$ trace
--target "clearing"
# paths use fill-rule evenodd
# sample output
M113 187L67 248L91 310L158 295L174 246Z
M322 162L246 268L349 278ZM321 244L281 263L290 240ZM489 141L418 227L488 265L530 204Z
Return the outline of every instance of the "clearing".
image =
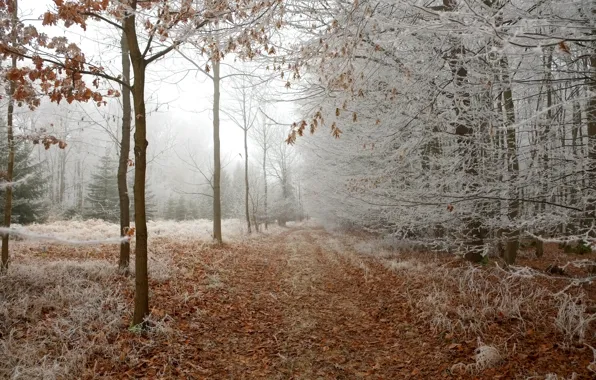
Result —
M308 379L499 378L574 379L591 378L595 374L594 284L573 284L570 277L546 275L544 268L551 262L564 263L579 257L550 251L540 261L521 258L537 270L519 269L506 273L493 263L476 267L451 256L390 251L378 241L330 232L310 226L295 226L248 238L237 239L220 248L199 239L179 239L153 234L150 253L151 299L150 331L142 333L127 328L131 318L134 278L119 276L115 270L118 247L71 247L25 242L15 242L15 257L8 275L0 278L0 378L35 378Z

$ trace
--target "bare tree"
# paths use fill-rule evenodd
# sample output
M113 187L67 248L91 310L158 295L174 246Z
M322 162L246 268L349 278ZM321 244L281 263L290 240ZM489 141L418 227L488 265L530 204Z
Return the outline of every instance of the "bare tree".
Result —
M234 92L232 96L235 100L235 105L229 109L224 108L223 111L235 125L243 131L244 153L244 169L245 201L244 207L248 233L251 234L251 221L249 209L249 196L250 192L249 185L249 165L248 142L248 134L255 124L258 114L258 108L256 105L255 87L246 76L237 76L235 80L235 85L231 87Z
M7 169L4 178L7 183L5 194L4 221L4 227L9 228L11 224L12 210L12 203L13 191L12 186L15 158L14 131L14 110L15 102L13 97L16 88L14 80L9 80L8 93L9 98L7 114L7 130L8 150ZM11 43L14 48L17 44L18 0L14 0L12 5L11 26ZM0 272L8 270L9 252L9 235L5 233L2 237L2 247L0 268ZM11 59L11 68L14 70L17 66L17 56L13 55Z
M122 118L119 161L118 168L118 186L120 209L120 235L125 236L128 232L130 228L130 200L128 192L127 175L129 164L130 141L132 112L131 101L131 94L128 86L130 86L130 73L131 69L129 55L128 42L125 33L122 31L121 42L122 80L127 85L121 85L122 97ZM130 257L130 243L127 240L120 245L119 269L124 273L128 273Z

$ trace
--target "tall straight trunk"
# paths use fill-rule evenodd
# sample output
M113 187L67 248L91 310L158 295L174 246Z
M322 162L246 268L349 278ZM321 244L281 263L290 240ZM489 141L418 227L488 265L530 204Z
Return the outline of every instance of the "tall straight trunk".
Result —
M586 113L588 128L587 127L588 146L589 150L588 152L589 162L588 166L589 174L588 179L589 185L592 189L596 187L596 95L594 95L596 92L596 49L592 49L592 53L589 59L589 63L591 75L591 79L589 82L589 87L591 94L588 104ZM588 210L589 210L588 218L592 220L588 221L593 223L596 218L596 199L593 198L589 200ZM591 33L596 36L596 29Z
M281 168L282 178L282 198L284 201L284 205L281 213L278 220L278 225L282 227L286 226L288 220L286 212L287 212L287 208L285 206L289 196L288 181L287 174L285 166ZM282 164L285 165L285 163Z
M519 161L517 156L516 131L514 127L515 123L515 111L512 94L512 90L509 78L509 69L507 57L501 58L502 82L506 86L503 92L503 103L507 120L507 131L506 133L509 180L509 194L508 217L512 222L519 216L519 201L517 191L517 180L519 173ZM507 241L504 254L505 262L510 265L515 263L516 258L519 247L519 232L516 228L508 232Z
M79 169L78 184L78 197L77 206L80 214L82 214L84 209L84 174L83 163L85 163L78 160L77 159L77 164Z
M66 171L67 155L67 151L60 151L59 154L60 155L59 168L60 172L59 177L58 200L59 205L63 205L66 188ZM66 137L66 132L65 135Z
M251 225L249 209L249 188L248 165L248 130L247 125L245 119L244 129L243 127L244 135L244 139L245 161L245 208L246 218L248 231L249 235L251 232Z
M220 101L220 59L218 51L216 57L214 54L213 61L213 76L214 92L213 115L213 131L214 153L214 167L213 190L213 237L219 244L223 244L221 225L221 190L220 186L221 176L220 147L219 129L220 125L219 111Z
M268 194L267 177L266 170L267 152L267 148L266 135L265 133L264 138L265 138L263 152L263 158L262 167L263 171L264 189L264 215L265 223L264 221L265 229L266 231L268 228Z
M120 154L117 179L118 183L120 214L120 236L124 237L130 227L130 201L128 193L127 175L128 165L128 158L130 150L131 116L132 112L131 107L131 96L129 88L122 86L122 105L123 109L122 124L122 130L120 146ZM130 84L130 64L128 44L126 34L123 32L121 39L122 78L125 83ZM130 257L130 243L127 240L120 245L119 269L124 273L128 273Z
M545 70L546 68L545 84L547 92L546 96L547 116L547 120L544 127L543 137L541 142L543 150L543 166L544 172L541 176L543 196L545 199L549 191L548 187L549 183L549 147L548 145L553 116L552 108L553 104L553 78L552 74L553 54L553 49L548 47L545 59ZM546 208L546 204L542 203L541 206L543 212Z
M451 68L455 87L453 101L454 109L457 116L457 120L453 122L455 133L458 137L459 153L463 159L463 169L466 175L466 180L470 182L468 187L472 193L479 187L478 180L478 152L473 140L474 138L474 131L473 126L475 123L470 116L471 97L469 91L466 87L468 84L468 72L463 59L466 53L465 46L455 46L448 57L448 62ZM478 202L474 202L469 216L464 217L464 221L466 226L464 232L467 243L465 258L474 262L478 262L482 260L482 250L484 242L484 233L481 218L479 214L479 210L480 206ZM455 41L454 44L459 44L459 41Z
M13 96L15 89L15 85L14 81L9 81L9 99L7 113L7 132L8 154L7 170L5 179L9 183L13 181L14 173L15 152L13 123L14 115L14 100ZM4 227L9 228L11 224L12 210L12 204L13 190L11 185L7 185L5 192L4 221ZM2 246L1 255L0 272L4 272L8 269L9 259L9 234L2 234ZM18 0L14 0L12 12L12 16L11 25L12 23L11 39L12 45L16 47L17 37L18 9ZM13 55L11 62L11 68L16 70L17 64L17 58Z
M134 197L136 238L135 261L135 305L132 325L142 324L149 313L149 294L147 265L148 235L146 219L145 200L146 155L148 143L146 137L146 122L145 85L146 62L141 52L137 38L135 13L138 0L132 0L133 11L124 18L124 32L127 39L134 76L133 87L133 97L135 116L134 152L135 162Z

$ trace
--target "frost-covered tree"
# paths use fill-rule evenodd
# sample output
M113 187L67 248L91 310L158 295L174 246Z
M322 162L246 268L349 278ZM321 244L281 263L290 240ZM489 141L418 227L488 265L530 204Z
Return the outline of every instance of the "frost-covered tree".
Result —
M110 150L106 150L100 161L98 166L93 174L87 190L85 217L90 218L101 219L112 222L117 222L120 216L117 176L117 163Z
M34 156L34 149L27 141L15 141L14 146L14 163L12 179L17 184L13 186L12 193L12 203L11 221L15 223L24 224L43 221L47 215L48 204L44 201L47 189L47 174L44 172L43 163L38 161ZM6 137L6 128L0 127L0 157L8 157L8 145ZM6 191L5 187L0 187L0 213L4 215L4 210ZM6 172L0 172L2 175Z
M457 250L475 260L495 247L509 263L514 262L520 235L563 235L592 238L595 203L593 180L595 117L594 75L595 67L591 18L594 3L578 0L573 7L559 1L467 1L451 0L437 1L395 0L350 2L334 0L303 18L295 17L301 51L289 71L299 73L300 79L287 82L298 91L304 121L295 124L288 141L297 143L308 165L305 191L311 211L328 220L396 236L423 240L429 244ZM331 134L297 140L298 135L325 127ZM302 14L314 4L297 2L289 9Z

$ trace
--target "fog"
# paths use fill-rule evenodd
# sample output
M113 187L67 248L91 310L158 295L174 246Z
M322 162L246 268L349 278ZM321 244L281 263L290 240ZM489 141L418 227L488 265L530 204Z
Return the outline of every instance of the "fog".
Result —
M205 66L205 60L190 47L183 47L180 54L173 54L157 62L148 69L146 91L148 130L148 151L147 188L158 211L154 218L165 217L168 200L183 198L188 202L207 202L209 196L208 173L213 170L213 99L213 81L195 66ZM40 107L32 111L23 106L15 112L17 133L24 135L42 130L63 140L68 144L65 150L52 149L46 150L41 146L35 147L35 157L43 166L48 177L47 202L50 206L48 218L62 218L67 209L71 215L78 206L77 214L84 215L87 188L103 157L107 154L116 161L118 157L122 110L121 97L105 98L107 104L99 106L93 103L52 103L44 98ZM238 116L237 91L240 75L250 75L253 82L262 82L251 86L251 113L260 109L277 120L285 120L288 125L292 119L293 107L287 102L277 104L262 100L268 97L268 87L281 85L264 82L255 74L258 64L242 61L230 54L222 63L220 134L222 166L229 180L241 187L240 168L244 161L243 131L230 119ZM105 72L117 76L121 70L120 37L114 30L92 21L85 32L76 26L66 28L57 26L43 29L50 36L64 36L81 47L88 61L104 68ZM40 22L35 20L51 7L51 1L20 1L21 18L40 26ZM252 137L248 140L251 166L259 167L259 150ZM277 143L282 143L289 131L286 125L277 125ZM101 87L122 90L110 82L102 81ZM264 113L259 115L256 123L265 124ZM241 217L239 207L230 216ZM235 190L239 198L242 188ZM193 59L191 64L185 57Z

